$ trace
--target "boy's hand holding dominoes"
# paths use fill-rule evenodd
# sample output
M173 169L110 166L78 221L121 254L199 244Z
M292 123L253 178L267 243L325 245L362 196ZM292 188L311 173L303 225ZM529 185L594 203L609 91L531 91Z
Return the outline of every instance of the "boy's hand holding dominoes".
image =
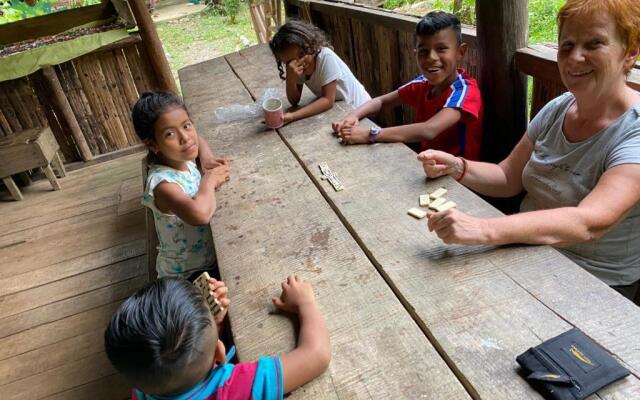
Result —
M205 300L209 306L215 321L218 324L223 321L230 303L228 296L228 289L223 281L219 281L213 278L211 278L207 272L203 272L193 283L202 294Z

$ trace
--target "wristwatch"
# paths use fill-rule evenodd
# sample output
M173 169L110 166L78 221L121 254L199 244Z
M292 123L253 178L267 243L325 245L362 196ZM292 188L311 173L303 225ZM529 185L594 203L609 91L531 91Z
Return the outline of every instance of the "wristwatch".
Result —
M378 135L379 135L382 129L379 127L378 127L375 126L370 128L369 137L369 142L373 144L374 143L376 143Z

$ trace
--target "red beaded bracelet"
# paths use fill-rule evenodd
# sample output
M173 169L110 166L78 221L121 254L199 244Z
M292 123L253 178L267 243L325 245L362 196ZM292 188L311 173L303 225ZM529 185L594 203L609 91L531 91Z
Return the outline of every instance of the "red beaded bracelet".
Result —
M464 177L466 174L468 168L468 164L466 159L462 157L458 157L463 163L463 169L462 173L459 178L456 179L456 181L460 182Z

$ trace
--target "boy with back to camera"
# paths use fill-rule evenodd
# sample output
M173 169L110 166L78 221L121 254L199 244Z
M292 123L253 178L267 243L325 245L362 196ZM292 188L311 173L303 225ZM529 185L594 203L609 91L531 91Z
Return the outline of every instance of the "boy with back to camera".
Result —
M233 355L234 348L225 355L225 345L218 338L217 326L202 296L190 282L182 278L166 277L149 284L127 299L115 313L105 332L105 347L107 355L113 365L134 387L132 400L262 400L282 399L283 395L316 378L328 367L331 355L328 332L324 320L316 303L311 285L301 277L291 275L282 284L282 295L271 300L278 309L299 315L300 327L297 348L281 356L262 357L257 361L233 365L227 362Z
M416 27L416 61L422 74L397 90L375 98L357 108L340 121L333 123L334 132L341 137L343 144L362 144L380 142L420 143L421 151L431 148L446 151L452 154L474 160L478 160L481 139L482 119L482 103L480 91L475 80L469 77L458 65L462 60L468 47L462 40L460 21L454 15L441 11L433 11L422 17ZM416 110L415 123L401 126L382 128L374 127L370 129L357 126L359 120L369 115L376 114L384 107L394 108L403 104L409 105Z

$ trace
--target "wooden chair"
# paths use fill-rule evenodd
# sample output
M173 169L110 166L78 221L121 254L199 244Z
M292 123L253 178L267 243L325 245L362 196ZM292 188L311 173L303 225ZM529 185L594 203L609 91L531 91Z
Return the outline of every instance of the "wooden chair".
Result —
M148 260L148 276L150 282L157 279L156 261L158 252L158 241L153 214L153 212L147 207L145 207L145 221L147 237L146 245ZM144 157L141 162L142 166L143 190L143 194L146 187L146 183L148 175L148 168L147 157Z
M11 194L16 201L22 200L23 196L18 187L10 176L37 168L41 168L55 190L60 190L61 187L51 166L56 169L59 177L64 177L66 173L64 166L58 154L59 145L49 127L42 127L23 131L0 141L0 177Z

